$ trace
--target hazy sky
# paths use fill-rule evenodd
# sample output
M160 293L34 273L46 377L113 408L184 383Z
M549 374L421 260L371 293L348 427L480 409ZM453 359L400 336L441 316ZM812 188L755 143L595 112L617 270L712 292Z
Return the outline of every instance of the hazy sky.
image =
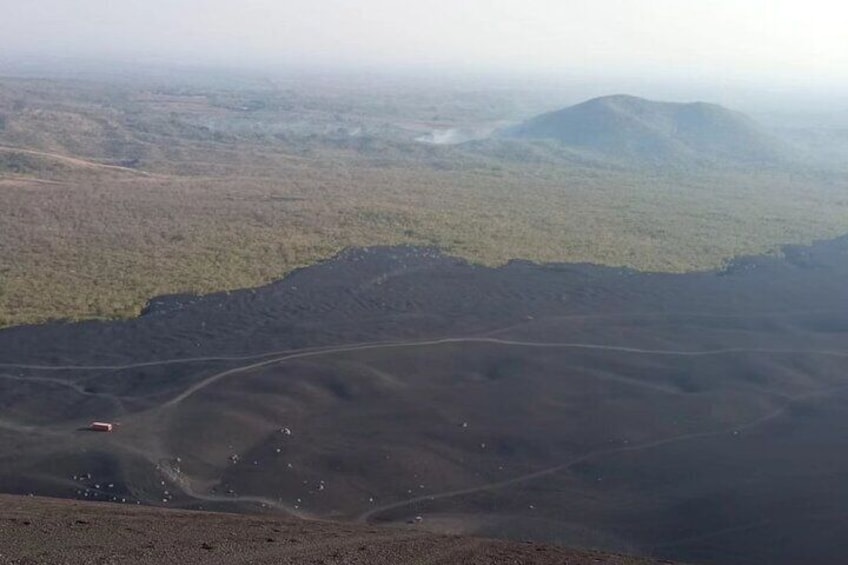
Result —
M255 66L263 64L429 68L615 73L660 73L672 76L719 77L755 80L772 77L788 81L848 84L848 9L843 2L829 0L241 0L0 0L5 16L0 21L0 52L96 57L107 59L139 59Z

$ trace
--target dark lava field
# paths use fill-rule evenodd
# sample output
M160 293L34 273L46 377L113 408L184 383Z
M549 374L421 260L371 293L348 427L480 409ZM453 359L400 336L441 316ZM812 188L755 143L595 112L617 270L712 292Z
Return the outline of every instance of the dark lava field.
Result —
M536 265L517 261L497 269L475 266L426 248L353 249L266 287L200 297L157 297L138 320L17 327L0 331L0 491L168 507L249 512L393 525L422 530L543 541L700 563L844 563L848 541L848 237L802 247L786 247L780 256L738 259L722 271L677 275L644 273L586 265ZM85 431L92 419L118 423L112 434Z

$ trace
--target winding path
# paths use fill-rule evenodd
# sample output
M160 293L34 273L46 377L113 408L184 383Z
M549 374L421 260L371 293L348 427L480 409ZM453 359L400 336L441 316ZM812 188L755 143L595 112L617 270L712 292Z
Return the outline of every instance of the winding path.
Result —
M508 479L467 488L420 496L380 506L363 513L355 519L359 522L368 522L380 514L422 502L428 502L483 492L493 491L558 473L579 464L596 458L623 453L631 453L688 441L735 434L760 425L779 417L793 404L848 388L848 384L811 392L793 397L783 406L763 416L740 425L715 431L691 433L642 443L593 451L558 465Z
M725 348L709 350L662 350L598 344L530 342L484 337L468 337L466 338L445 338L430 340L399 342L383 342L334 347L324 349L295 352L217 373L191 386L175 397L163 404L163 408L175 405L212 384L230 376L290 360L342 353L382 349L391 349L413 347L426 347L451 344L491 344L522 347L557 349L592 350L647 355L696 357L745 353L824 355L842 357L848 357L848 352L821 350L799 350L756 348Z
M54 371L82 370L91 371L101 370L114 371L157 366L206 362L222 362L251 360L280 355L283 356L268 361L272 362L304 356L313 356L343 352L388 348L416 347L463 343L484 343L543 348L565 348L669 356L707 356L737 353L790 354L803 354L848 357L848 351L764 348L722 348L706 350L671 350L640 348L614 345L585 343L535 342L487 337L451 337L423 340L367 342L345 345L283 350L248 355L195 357L159 360L119 365L48 365L5 363L0 363L0 368Z
M655 349L606 344L539 342L479 336L475 337L450 337L424 340L388 341L277 351L251 355L198 357L152 361L122 365L71 365L59 366L0 363L0 367L33 370L55 371L64 370L105 371L200 362L257 361L215 373L191 385L169 400L151 409L155 412L172 409L195 394L224 379L265 367L292 360L363 351L463 344L476 344L545 349L563 349L611 352L639 355L694 357L740 354L787 354L824 355L845 358L848 352L843 351L737 347L697 350ZM787 398L781 408L754 420L732 428L679 435L638 444L598 449L551 467L503 480L466 488L419 496L370 509L357 517L357 521L370 522L383 513L421 503L495 490L553 475L587 461L601 457L652 449L683 442L727 435L760 425L782 415L793 404L847 387L847 385L812 392ZM213 502L244 502L267 505L294 516L305 517L304 513L273 499L255 496L221 496L195 492L185 478L177 474L172 478L186 495L194 499ZM1 378L58 384L82 391L77 383L52 378L0 375ZM0 421L0 428L28 433L36 432L39 428ZM661 392L675 392L662 388ZM646 383L633 382L640 386Z

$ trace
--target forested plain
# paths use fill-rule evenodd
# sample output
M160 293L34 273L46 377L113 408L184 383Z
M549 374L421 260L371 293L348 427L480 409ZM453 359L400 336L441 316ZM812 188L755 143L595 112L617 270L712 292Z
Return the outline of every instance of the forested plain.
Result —
M171 77L140 80L0 79L0 327L49 321L137 316L153 296L176 293L206 293L261 285L351 247L405 244L435 247L478 264L500 265L517 258L540 262L586 262L648 271L681 272L720 268L736 256L779 252L780 245L834 237L848 231L848 202L844 170L796 163L761 166L646 166L599 161L548 142L485 139L490 131L558 105L554 99L526 98L519 92L410 87L387 82L368 89L340 80L185 80ZM458 132L468 143L434 144L434 132Z

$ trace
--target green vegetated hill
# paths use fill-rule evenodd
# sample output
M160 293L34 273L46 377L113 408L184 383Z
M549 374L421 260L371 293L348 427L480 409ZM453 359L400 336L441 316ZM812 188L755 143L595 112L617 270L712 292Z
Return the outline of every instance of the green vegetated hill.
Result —
M339 82L300 85L180 86L179 81L114 84L74 81L0 79L0 285L0 326L64 318L135 316L151 296L177 292L207 292L260 285L349 247L382 244L432 245L475 262L496 266L517 257L541 262L578 261L670 272L715 268L733 256L776 251L781 244L834 236L848 231L848 200L843 173L775 162L752 164L719 156L767 153L768 144L755 144L759 130L737 115L711 106L656 105L619 97L593 102L581 116L609 116L609 122L583 133L587 149L569 150L560 142L504 137L458 145L435 145L415 142L425 128L442 129L477 120L487 123L516 110L503 94L457 99L455 91L428 92L418 97L409 89L382 89L377 97ZM671 155L710 154L714 158L692 167L685 161L647 165L613 156L638 154L646 140ZM697 143L681 123L710 125ZM558 118L537 118L527 124L577 120L570 110Z
M627 95L615 95L598 98L560 110L543 114L503 131L502 135L515 138L538 139L554 139L569 147L592 152L618 160L637 160L649 162L689 161L766 163L779 161L787 156L786 149L780 140L764 131L759 125L743 114L716 105L701 102L685 103L658 102Z

